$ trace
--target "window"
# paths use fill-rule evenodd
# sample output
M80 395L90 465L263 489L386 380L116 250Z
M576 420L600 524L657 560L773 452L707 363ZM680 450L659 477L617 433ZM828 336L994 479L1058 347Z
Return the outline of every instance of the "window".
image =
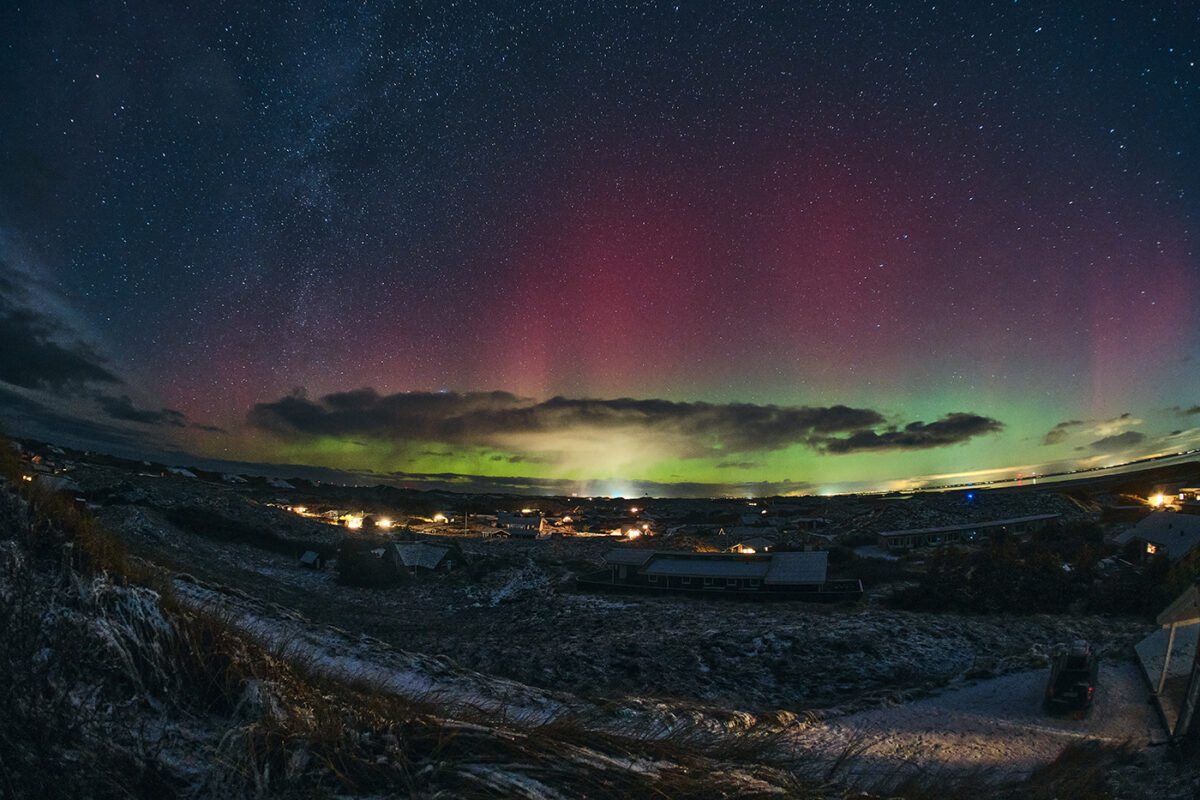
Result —
M738 582L737 579L731 578L726 580L726 586L731 588L736 587Z
M1154 555L1157 551L1157 546L1151 543L1146 543L1146 550L1147 554Z
M693 580L689 577L682 577L681 580L681 585L690 585L692 581Z
M648 575L648 582L654 584L658 583L659 576L655 575Z
M760 583L758 579L749 579L747 582L747 588L758 588Z
M714 579L710 577L706 577L702 580L704 580L704 586L709 587L714 584Z

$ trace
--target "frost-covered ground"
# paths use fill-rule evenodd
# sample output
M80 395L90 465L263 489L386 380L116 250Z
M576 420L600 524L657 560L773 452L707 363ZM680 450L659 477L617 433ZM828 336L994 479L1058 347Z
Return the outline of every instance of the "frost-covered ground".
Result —
M884 778L922 771L988 770L996 777L1022 777L1038 766L1053 760L1069 742L1089 741L1115 745L1127 743L1137 750L1165 743L1166 736L1152 704L1147 702L1148 689L1135 662L1126 661L1102 663L1093 710L1084 720L1045 716L1040 707L1048 673L1043 670L1026 671L966 684L911 703L886 706L825 721L824 725L797 735L797 748L827 762L850 748L857 755L839 775L848 782L875 785Z
M1103 663L1094 709L1082 720L1047 717L1040 710L1046 670L1023 670L989 678L961 678L945 689L909 702L885 702L867 710L850 713L831 708L816 714L756 713L680 700L635 696L603 702L470 671L450 660L400 650L376 639L311 623L300 616L239 593L180 580L176 591L191 604L213 610L273 648L334 676L368 681L384 690L416 699L433 700L453 711L478 710L537 725L569 717L602 732L638 732L651 736L666 736L681 726L706 729L716 736L737 737L750 728L769 728L781 734L774 742L793 759L847 783L873 786L915 771L924 773L986 771L991 780L1019 778L1055 758L1068 743L1083 741L1129 745L1138 751L1166 740L1139 671L1131 660L1111 660ZM637 604L591 598L587 602L616 613L627 612ZM848 753L854 756L841 767L835 765ZM750 644L761 649L768 645L760 638Z
M828 608L799 603L739 604L694 598L597 595L576 592L571 576L600 557L605 543L571 542L463 541L475 561L474 571L422 576L407 584L386 590L340 586L334 569L318 572L300 569L292 558L249 546L188 536L172 529L147 510L114 511L112 519L137 519L134 536L160 558L208 583L224 585L301 612L308 620L376 638L398 649L447 658L464 668L550 691L606 700L628 696L655 696L752 711L857 710L885 702L913 699L957 680L1047 667L1050 648L1058 642L1087 637L1109 658L1123 658L1148 629L1141 619L1088 616L991 617L899 612L873 606ZM157 525L152 539L143 532Z
M637 731L660 737L687 725L734 737L749 729L776 731L772 745L826 773L847 753L855 755L836 775L870 785L904 770L989 769L994 776L1019 775L1053 759L1067 743L1125 741L1142 748L1161 737L1143 683L1131 661L1132 646L1150 627L1138 618L1056 615L1018 617L898 612L869 601L860 606L830 608L799 603L737 604L697 598L593 595L575 591L572 576L595 566L610 543L602 539L508 540L460 537L473 567L416 579L386 590L339 585L335 569L318 572L301 569L289 555L217 537L198 537L174 528L160 508L117 503L102 510L105 520L126 532L135 550L196 578L179 581L179 594L193 604L213 607L268 645L340 676L364 679L396 694L538 723L568 717L602 731ZM1053 645L1078 638L1091 640L1105 659L1096 708L1086 721L1058 720L1041 716L1040 699ZM212 501L225 514L234 506Z

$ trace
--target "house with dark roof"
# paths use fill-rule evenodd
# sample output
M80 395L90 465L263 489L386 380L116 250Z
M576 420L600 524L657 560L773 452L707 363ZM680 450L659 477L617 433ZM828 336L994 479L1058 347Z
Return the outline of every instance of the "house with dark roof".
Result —
M782 552L746 554L670 551L624 548L616 548L605 555L605 569L578 578L577 583L584 588L612 588L653 592L666 592L747 597L807 599L827 601L860 597L862 593L861 581L855 579L830 581L827 575L827 552Z
M963 544L973 542L978 536L996 532L1004 532L1014 534L1023 534L1058 520L1061 514L1042 514L1023 517L963 523L948 526L888 531L877 534L878 546L885 552L949 544Z
M461 561L461 557L450 547L423 542L393 542L392 547L395 552L396 565L398 569L405 569L414 574L419 570L433 571L441 569L448 570Z
M513 536L522 536L535 537L543 531L544 519L541 515L530 515L522 514L502 513L497 516L497 527Z
M1200 516L1162 511L1149 514L1135 525L1118 536L1114 541L1126 549L1127 553L1141 561L1151 559L1162 552L1172 562L1177 562L1195 551L1200 544Z

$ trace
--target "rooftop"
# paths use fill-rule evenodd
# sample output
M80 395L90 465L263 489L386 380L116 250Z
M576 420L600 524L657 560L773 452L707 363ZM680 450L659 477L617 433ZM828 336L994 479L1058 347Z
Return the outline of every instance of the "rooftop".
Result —
M1040 514L1028 516L996 520L988 520L968 522L945 526L928 528L897 530L882 532L877 535L881 536L918 535L922 534L954 532L1027 523L1053 520L1059 518L1061 514Z
M1148 515L1116 538L1117 543L1123 545L1134 539L1142 540L1163 548L1171 561L1176 561L1200 544L1200 516L1160 511Z

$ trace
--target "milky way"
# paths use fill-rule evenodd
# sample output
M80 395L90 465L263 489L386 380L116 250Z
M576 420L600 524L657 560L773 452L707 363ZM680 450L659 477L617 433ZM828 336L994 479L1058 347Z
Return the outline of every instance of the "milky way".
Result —
M1199 17L1187 4L1031 3L949 6L912 3L712 4L290 4L285 8L104 2L73 8L37 1L0 12L0 330L0 419L10 431L128 452L326 466L415 484L467 475L557 492L645 485L660 491L816 491L1100 465L1199 446L1200 268L1195 252L1200 166Z

